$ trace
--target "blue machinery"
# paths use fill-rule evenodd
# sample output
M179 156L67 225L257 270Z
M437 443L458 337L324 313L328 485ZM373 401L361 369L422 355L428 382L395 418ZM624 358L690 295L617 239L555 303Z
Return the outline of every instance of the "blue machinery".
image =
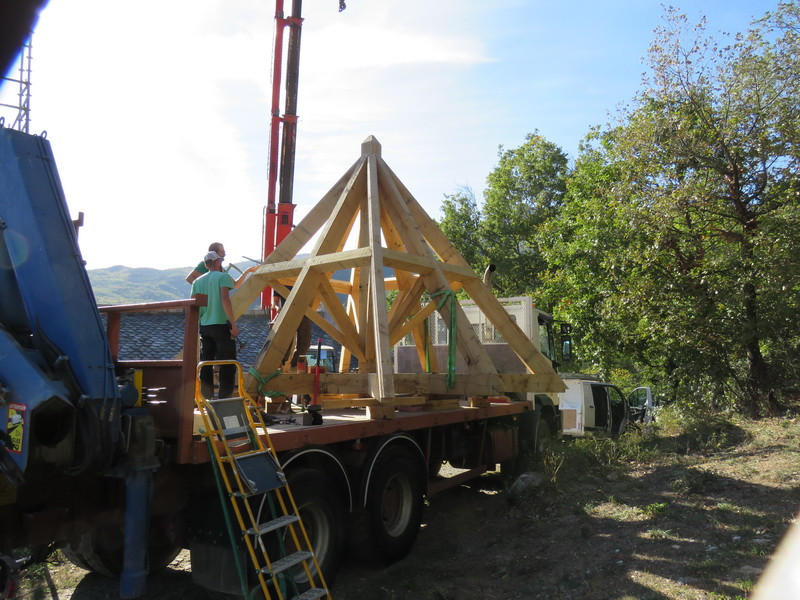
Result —
M49 142L43 138L0 127L0 555L11 551L19 540L20 532L2 522L3 510L28 498L26 486L42 486L42 479L91 475L124 479L125 485L124 548L119 594L125 599L143 594L147 572L147 542L152 473L158 468L152 419L146 411L134 407L138 396L120 391L103 326L77 244L77 236L69 214Z

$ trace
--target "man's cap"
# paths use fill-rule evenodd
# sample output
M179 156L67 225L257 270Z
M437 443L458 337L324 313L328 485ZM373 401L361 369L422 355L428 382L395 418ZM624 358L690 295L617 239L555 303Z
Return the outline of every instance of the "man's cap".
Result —
M215 261L222 258L222 257L218 255L216 251L210 251L205 255L204 260L206 263Z

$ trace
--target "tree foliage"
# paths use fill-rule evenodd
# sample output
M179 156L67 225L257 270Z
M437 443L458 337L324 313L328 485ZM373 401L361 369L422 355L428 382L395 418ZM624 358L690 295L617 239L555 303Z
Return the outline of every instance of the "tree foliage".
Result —
M543 223L554 217L564 202L568 161L566 154L556 145L534 132L526 136L526 141L519 148L507 150L500 148L498 166L488 175L483 205L480 209L471 189L463 188L456 193L445 197L441 227L469 263L480 273L488 264L495 264L497 269L493 284L503 296L511 296L534 292L540 285L540 275L547 268L542 253L542 239L538 232Z
M763 411L785 384L797 379L798 353L797 321L800 316L800 272L795 249L800 239L800 182L797 174L800 158L800 16L797 3L786 3L725 45L707 35L704 21L693 27L673 9L667 9L665 26L657 30L649 52L650 71L641 91L620 116L619 124L589 135L568 184L568 201L545 233L555 241L547 255L551 274L546 291L548 298L585 333L586 350L601 366L634 365L668 381L674 394L726 396L752 415Z

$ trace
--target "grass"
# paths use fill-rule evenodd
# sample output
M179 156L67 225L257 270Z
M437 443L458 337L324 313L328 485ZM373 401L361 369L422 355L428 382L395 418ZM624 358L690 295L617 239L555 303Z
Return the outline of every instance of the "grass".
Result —
M594 545L599 553L605 540L616 546L624 546L626 536L641 540L636 547L637 561L662 567L668 573L643 577L655 590L653 598L746 598L756 584L753 578L742 577L742 569L761 570L791 519L800 497L800 460L798 456L800 433L798 419L751 421L733 416L710 415L669 410L663 411L656 427L629 431L618 437L586 437L554 445L546 451L542 466L552 484L549 492L565 500L576 499L571 513L588 520L577 528L581 538ZM611 536L602 533L604 527L613 527ZM700 588L693 588L693 581L704 582ZM621 589L616 597L626 597ZM641 598L649 595L640 589Z

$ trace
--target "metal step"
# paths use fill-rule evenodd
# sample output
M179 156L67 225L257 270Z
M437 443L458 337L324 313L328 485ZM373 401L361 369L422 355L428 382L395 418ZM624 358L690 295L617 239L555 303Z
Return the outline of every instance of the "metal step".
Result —
M234 436L240 436L247 433L251 428L248 426L241 426L237 427L228 428L221 430L222 434L227 437Z
M299 522L299 517L296 515L286 515L259 525L257 529L254 527L247 530L247 535L263 535L272 531L274 531L295 522Z
M233 397L229 398L207 399L208 403L213 406L215 405L234 402L238 402L240 403L244 401L244 397Z
M312 588L301 594L297 596L290 598L290 600L316 600L328 596L328 591L324 589L318 588Z
M261 572L266 575L275 575L297 565L301 564L305 561L310 559L313 555L310 551L300 550L277 561L272 563L272 568L266 567L262 568Z
M220 455L220 462L230 462L235 461L240 459L269 453L269 450L255 450L257 451L243 452L239 453L230 455Z

